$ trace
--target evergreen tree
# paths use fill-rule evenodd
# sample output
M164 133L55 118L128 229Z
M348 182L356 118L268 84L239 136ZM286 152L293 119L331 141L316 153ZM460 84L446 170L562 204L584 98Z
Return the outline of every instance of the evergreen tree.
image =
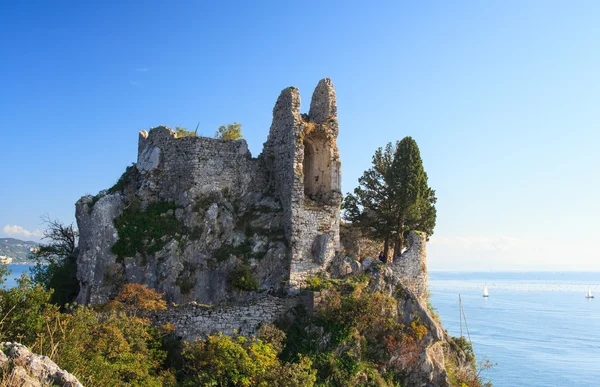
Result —
M359 186L354 189L354 194L348 193L343 202L342 208L345 212L344 217L358 227L370 237L376 239L384 241L384 255L388 255L390 237L393 233L394 227L393 194L389 180L389 172L392 166L394 154L392 144L388 143L386 147L377 149L372 159L372 167L363 173L359 180Z
M395 231L396 241L394 251L394 257L400 256L404 243L404 233L413 230L419 230L431 234L435 225L436 214L434 205L436 201L435 192L427 184L427 175L424 170L417 142L411 137L406 137L397 144L389 179L393 193L397 226Z
M359 180L359 187L355 188L354 193L346 196L342 206L345 218L363 230L370 237L384 241L384 254L388 256L390 240L394 240L394 256L399 256L404 245L404 236L406 232L413 230L425 231L430 236L435 226L436 214L435 205L436 201L435 192L427 184L427 175L423 168L419 150L415 141L411 137L407 137L396 143L394 148L390 142L386 147L377 149L372 160L372 167L363 173Z

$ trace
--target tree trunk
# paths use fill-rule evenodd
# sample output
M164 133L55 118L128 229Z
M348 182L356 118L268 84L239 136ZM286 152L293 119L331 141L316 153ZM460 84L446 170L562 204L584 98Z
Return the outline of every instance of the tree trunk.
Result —
M402 250L404 242L403 228L404 222L404 216L399 217L398 226L398 232L394 248L394 258L398 257L398 259L401 255Z
M386 263L389 262L390 262L390 260L388 256L389 252L389 236L385 238L384 243L384 252L383 250L384 255L386 258Z

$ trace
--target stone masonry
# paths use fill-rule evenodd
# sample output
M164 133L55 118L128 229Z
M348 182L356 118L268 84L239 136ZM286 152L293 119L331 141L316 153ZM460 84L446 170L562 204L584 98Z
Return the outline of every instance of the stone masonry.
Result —
M208 334L222 333L226 335L232 335L236 332L242 335L250 336L256 333L257 329L262 322L274 322L283 316L302 301L299 297L280 298L266 295L261 299L256 299L244 305L225 305L209 306L191 303L169 308L164 312L157 314L156 323L172 323L176 328L177 335L188 342Z
M314 91L308 115L300 115L300 97L297 89L292 87L282 91L273 111L273 122L262 156L266 160L271 175L277 183L277 192L284 209L285 229L291 248L291 259L289 284L292 289L303 287L304 282L307 277L323 271L340 248L339 237L339 207L342 199L341 188L341 164L336 143L338 131L336 96L330 79L322 79Z

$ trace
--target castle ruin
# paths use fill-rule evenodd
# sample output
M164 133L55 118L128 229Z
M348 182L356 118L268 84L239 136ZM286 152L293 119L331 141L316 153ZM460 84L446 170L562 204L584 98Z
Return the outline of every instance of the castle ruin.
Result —
M259 281L259 288L286 290L290 292L302 288L307 277L324 271L340 248L339 235L341 192L341 164L336 143L338 132L336 94L330 79L322 79L313 94L308 114L300 114L300 96L297 88L289 87L282 91L273 110L273 121L262 153L256 159L251 156L245 140L227 140L193 136L178 138L172 130L163 126L140 132L137 161L114 187L95 196L84 196L77 204L77 220L81 233L78 277L82 288L77 301L97 303L108 299L121 282L141 282L166 293L168 299L179 302L191 300L210 303L225 301L232 292L227 287L228 272L241 262L250 267ZM162 237L163 241L144 240L129 254L118 256L113 247L124 232L114 225L133 204L142 212L153 203L172 203L173 208L162 215L182 224L178 233ZM162 246L150 254L148 246Z

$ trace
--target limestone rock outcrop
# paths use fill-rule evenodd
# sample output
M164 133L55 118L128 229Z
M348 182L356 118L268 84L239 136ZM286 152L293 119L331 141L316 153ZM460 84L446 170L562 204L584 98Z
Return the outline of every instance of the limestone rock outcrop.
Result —
M0 370L2 370L2 381L8 383L7 386L32 387L40 387L50 385L56 385L64 387L83 387L76 377L66 371L61 369L51 360L47 357L38 355L31 352L23 345L11 342L2 342L0 345ZM10 370L9 375L5 375L4 372Z

